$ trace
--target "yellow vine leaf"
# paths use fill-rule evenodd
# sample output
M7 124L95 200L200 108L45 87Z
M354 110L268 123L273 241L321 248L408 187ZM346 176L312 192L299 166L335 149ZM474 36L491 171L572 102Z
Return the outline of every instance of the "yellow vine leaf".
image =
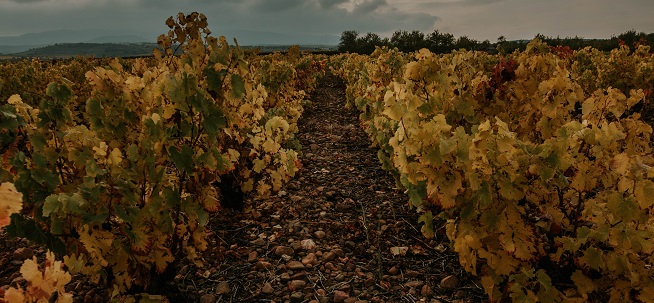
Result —
M109 155L107 161L108 164L113 165L118 165L122 162L123 158L123 156L119 148L114 148Z
M641 209L647 209L651 207L654 203L654 182L647 180L638 181L635 187L635 196L638 203Z
M0 185L0 228L9 225L10 221L10 217L13 213L17 213L21 211L22 207L22 193L18 192L13 183L9 183L5 182Z
M625 153L621 153L614 156L610 163L610 168L615 172L621 175L624 175L627 171L629 167L629 160L630 160L629 156Z
M10 287L9 289L5 291L4 297L3 300L7 303L23 303L27 302L24 292L20 289L15 289L17 288Z
M159 248L153 251L154 252L154 256L156 268L157 272L160 273L164 272L168 265L170 263L174 261L174 258L170 252L168 248L163 247L159 247Z

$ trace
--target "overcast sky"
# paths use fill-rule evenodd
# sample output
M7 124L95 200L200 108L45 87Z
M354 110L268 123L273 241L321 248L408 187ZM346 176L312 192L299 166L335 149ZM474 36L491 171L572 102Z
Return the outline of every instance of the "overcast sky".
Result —
M539 33L550 36L579 36L587 38L606 38L633 29L646 32L654 32L654 0L401 0L0 0L0 36L9 36L60 29L111 29L128 30L154 36L149 38L155 41L156 35L167 32L164 22L166 18L179 12L199 11L208 16L210 27L216 36L222 32L239 30L339 36L342 31L352 29L363 33L371 31L387 36L396 29L431 31L436 29L459 36L465 35L478 40L490 39L493 43L502 34L508 39L530 39Z

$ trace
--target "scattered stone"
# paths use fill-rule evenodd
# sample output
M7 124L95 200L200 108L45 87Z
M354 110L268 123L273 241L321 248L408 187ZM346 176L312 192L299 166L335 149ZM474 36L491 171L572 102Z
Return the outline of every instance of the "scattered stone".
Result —
M323 239L326 235L325 231L319 230L314 233L317 238L319 239Z
M442 279L439 284L441 288L448 289L452 289L458 286L459 282L459 279L455 276L453 274Z
M366 288L369 288L375 285L375 281L374 278L367 278L369 279L365 280L364 285Z
M305 280L307 277L307 275L305 271L302 271L297 273L290 276L291 281L292 280Z
M205 294L200 297L200 303L213 303L217 300L216 299L215 295L211 294Z
M255 266L257 269L262 270L268 270L273 268L273 266L270 262L264 261L259 261Z
M322 297L326 296L326 291L323 289L317 289L316 292L317 295Z
M416 277L422 276L423 274L417 271L408 269L408 270L405 271L405 274L406 276L415 278Z
M311 151L315 152L320 149L320 146L317 144L314 143L310 145L310 147Z
M342 274L338 274L334 279L338 282L343 282L341 281L345 280L345 276Z
M317 258L315 254L313 253L309 253L301 260L302 264L307 265L312 265L316 263Z
M337 256L343 258L341 257L345 257L345 254L343 250L339 248L335 249L333 249L332 252Z
M293 280L288 283L288 288L292 291L299 290L303 289L306 285L306 282L303 280Z
M217 294L222 295L230 293L230 288L228 282L224 281L222 282L221 282L217 285L216 292Z
M258 238L257 239L250 242L251 243L254 245L259 246L264 246L266 243L264 239Z
M325 269L332 271L338 270L337 269L337 268L333 263L329 262L328 261L325 265Z
M323 261L328 262L332 261L336 259L336 255L335 253L330 251L323 254Z
M434 295L433 291L429 285L426 284L422 286L421 293L422 296L428 298Z
M389 269L388 273L391 275L397 275L399 272L399 268L396 266L394 266L390 269Z
M309 239L306 239L301 241L301 245L302 249L307 250L311 250L315 248L316 246L315 242L313 240Z
M290 280L291 278L289 273L283 273L280 275L280 279L285 282L286 281Z
M300 270L305 269L305 266L299 261L291 261L287 263L287 268L291 270Z
M293 250L300 250L302 247L302 241L293 241L295 242L291 242L290 245Z
M462 290L458 290L454 295L455 296L453 297L458 299L466 297L467 294L466 291Z
M295 252L294 252L293 248L285 246L277 246L274 252L275 255L281 257L284 255L293 256L294 256Z
M422 281L416 280L418 281L410 281L404 284L405 287L416 288L420 287L425 283Z
M265 283L261 290L261 292L268 295L273 293L275 291L270 283Z
M347 299L349 298L349 294L345 292L338 290L334 292L333 301L337 303L343 302Z
M22 247L17 249L13 252L13 260L20 261L24 261L24 260L32 258L34 255L33 251L31 249Z
M255 251L253 251L249 253L247 261L250 262L252 262L256 260L258 256L258 253Z
M301 292L293 292L290 297L291 301L294 302L301 302L304 298L304 294Z

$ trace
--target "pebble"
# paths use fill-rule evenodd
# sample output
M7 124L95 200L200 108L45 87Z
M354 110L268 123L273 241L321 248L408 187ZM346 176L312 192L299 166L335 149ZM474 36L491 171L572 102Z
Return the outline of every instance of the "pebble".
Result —
M300 261L291 261L287 263L287 268L293 270L300 270L305 269L304 263L303 265Z
M323 239L326 235L325 231L319 230L314 233L314 235L319 239Z
M283 281L287 281L291 279L290 274L288 273L283 273L280 275L280 279Z
M302 249L307 250L313 250L316 246L315 242L313 240L309 239L306 239L301 241L301 245Z
M333 249L332 252L337 256L343 258L341 257L345 257L345 254L343 250L339 248L335 249Z
M347 299L349 298L349 294L345 292L338 290L334 292L333 301L337 303L343 302Z
M399 268L397 266L393 266L392 268L391 266L391 270L390 268L388 272L390 275L397 275L399 272Z
M280 257L284 256L282 255L294 256L295 253L293 248L285 246L277 246L275 249L274 254Z
M330 251L323 254L323 261L328 262L332 261L336 259L336 254L334 252Z
M302 247L302 241L293 241L295 242L291 242L290 245L293 250L300 250Z
M309 253L303 258L301 262L305 265L314 265L316 262L317 258L315 254L313 253Z
M273 268L273 266L270 262L264 261L260 261L256 264L256 268L260 270L268 270Z
M228 294L230 292L230 288L228 282L224 281L222 282L220 282L217 286L216 293L220 295Z
M257 239L250 242L251 243L254 245L259 246L264 246L266 244L265 240L261 239L262 238L257 238Z
M429 285L426 284L422 286L421 293L422 296L428 298L434 295L433 291Z
M459 279L455 276L453 274L442 279L439 284L441 288L448 289L452 289L458 286L459 282Z
M28 248L21 248L23 247L16 249L13 253L12 258L13 256L13 260L19 261L23 261L31 258L35 255L34 254L32 250Z
M293 291L302 289L306 286L306 282L303 280L293 280L289 282L288 285L289 290Z
M216 299L215 295L211 294L205 294L200 297L200 303L213 303L217 300Z
M293 292L290 297L291 301L296 302L301 302L304 298L304 294L301 292Z
M406 283L405 282L404 286L412 288L416 288L420 287L425 284L424 283L423 281L410 281Z
M258 253L255 251L253 251L249 253L247 261L250 262L252 262L256 260L258 256Z
M466 291L462 290L458 290L454 295L454 297L458 299L459 298L463 298L467 295Z
M332 271L337 270L337 268L333 263L329 262L325 264L325 269Z
M265 283L261 290L262 293L267 294L271 294L275 291L274 290L272 286L270 283Z
M341 281L345 280L345 276L342 274L338 274L334 279L338 282L343 282Z
M408 277L418 277L422 275L423 275L423 274L417 271L413 270L406 270L405 273Z

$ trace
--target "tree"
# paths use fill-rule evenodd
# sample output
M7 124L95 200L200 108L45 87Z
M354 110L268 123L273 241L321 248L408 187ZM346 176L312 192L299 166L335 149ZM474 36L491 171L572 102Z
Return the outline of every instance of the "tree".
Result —
M399 31L394 32L390 40L391 45L395 47L404 52L412 52L429 47L425 39L425 35L420 31L414 30L410 32L406 31L401 31L397 30Z
M459 37L454 45L454 48L457 49L476 50L478 43L478 41L470 38L464 35L464 36Z
M447 33L442 33L437 30L435 30L427 36L426 40L428 44L428 48L435 53L445 53L450 52L453 48L455 40L454 35Z
M350 31L344 31L341 35L340 41L338 46L338 50L341 52L356 52L358 48L357 42L359 34L358 32L353 30L348 30Z
M378 34L368 32L365 36L357 38L358 52L362 54L370 54L374 51L376 47L386 46L390 44L387 38L382 39Z

